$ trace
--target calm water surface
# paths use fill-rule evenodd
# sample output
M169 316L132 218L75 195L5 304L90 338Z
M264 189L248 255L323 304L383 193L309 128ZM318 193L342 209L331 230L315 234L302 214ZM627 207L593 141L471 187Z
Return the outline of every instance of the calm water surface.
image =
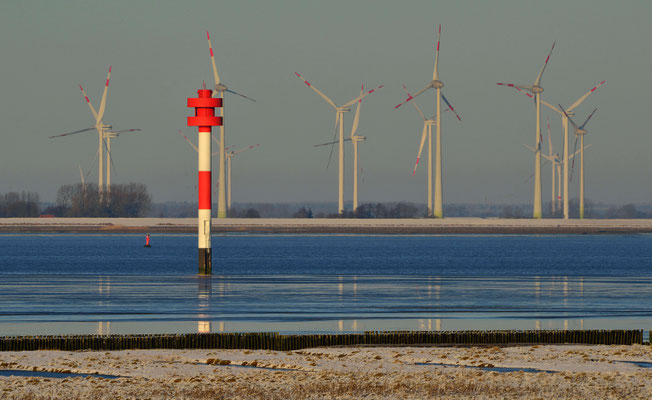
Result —
M207 278L198 277L195 235L153 235L151 249L145 249L143 235L50 235L0 235L0 335L79 333L125 333L221 331L348 332L371 330L527 329L652 329L652 235L454 236L231 235L213 236L214 276Z

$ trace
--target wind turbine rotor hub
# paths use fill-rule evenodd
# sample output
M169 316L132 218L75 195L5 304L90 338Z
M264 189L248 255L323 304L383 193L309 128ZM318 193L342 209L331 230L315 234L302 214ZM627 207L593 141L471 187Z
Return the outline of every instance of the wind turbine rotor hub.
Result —
M538 86L533 86L532 88L532 92L535 94L539 94L543 92L545 90L542 87Z
M444 87L444 83L439 80L433 80L432 83L432 87L436 89L440 89Z
M352 110L349 108L339 107L338 106L337 111L342 112L349 112Z
M215 85L215 90L218 92L223 92L227 90L228 88L224 85L220 83L216 84Z
M586 134L588 132L584 129L577 129L575 133L577 134L575 135L579 135L582 136Z

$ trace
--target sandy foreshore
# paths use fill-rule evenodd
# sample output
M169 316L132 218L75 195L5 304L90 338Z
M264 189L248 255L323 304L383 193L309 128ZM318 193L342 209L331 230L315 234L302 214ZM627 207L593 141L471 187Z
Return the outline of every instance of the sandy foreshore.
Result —
M535 220L530 219L458 218L432 219L254 219L228 219L213 219L212 228L214 233L244 232L257 233L318 234L322 233L343 234L598 234L621 233L652 233L652 219L613 220L599 219L572 220L550 219ZM55 233L60 232L85 233L195 233L197 229L197 220L193 218L2 218L0 222L0 233Z
M284 352L261 350L136 350L92 352L88 351L70 352L54 351L0 352L0 369L101 374L120 376L116 379L91 377L57 378L29 377L0 377L0 397L7 399L76 399L177 398L200 399L306 399L467 398L488 399L501 398L546 399L550 398L649 399L652 395L652 369L638 366L630 361L652 363L652 345L620 346L546 345L542 346L467 347L374 347L318 348ZM501 372L485 370L477 367L500 367L527 368L543 372Z

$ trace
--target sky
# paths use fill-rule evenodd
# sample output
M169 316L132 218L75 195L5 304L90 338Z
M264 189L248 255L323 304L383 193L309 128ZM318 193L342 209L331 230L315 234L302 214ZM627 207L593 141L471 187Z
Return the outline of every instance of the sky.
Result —
M59 185L80 182L78 165L97 182L97 134L93 131L51 140L47 137L93 126L93 120L77 86L81 83L97 108L109 65L113 66L104 121L117 129L140 128L142 132L125 134L112 141L113 183L141 182L147 185L155 201L196 201L197 154L177 133L179 129L196 142L196 128L186 127L186 98L195 97L204 80L211 87L213 80L205 32L210 31L221 79L228 87L256 99L255 103L230 95L225 100L226 143L236 149L257 143L261 146L233 158L233 202L296 202L337 201L337 147L330 168L326 168L330 149L312 145L332 140L335 111L294 75L295 70L340 105L357 96L361 87L385 86L363 100L358 134L368 137L360 146L360 201L426 201L426 154L414 178L412 174L422 128L420 117L410 105L392 109L405 98L401 83L415 92L431 80L437 25L442 24L439 76L445 85L443 92L463 118L460 124L449 111L442 116L444 203L523 203L532 202L534 157L522 144L535 145L535 111L532 100L496 82L533 83L553 42L557 42L542 80L546 102L568 106L601 80L607 81L576 110L578 120L584 120L595 106L599 109L587 126L586 196L595 202L626 203L652 200L652 130L649 123L652 107L649 85L652 68L652 2L631 0L464 1L308 0L248 1L51 1L11 0L0 2L0 193L25 190L39 192L43 201L54 201ZM562 150L561 118L542 108L544 136L546 115L550 117L555 153ZM345 201L352 199L352 145L346 142ZM434 90L416 98L427 114L434 115ZM550 165L543 166L543 200L550 199ZM578 164L571 186L571 198L579 195ZM345 116L345 135L349 136L354 112Z

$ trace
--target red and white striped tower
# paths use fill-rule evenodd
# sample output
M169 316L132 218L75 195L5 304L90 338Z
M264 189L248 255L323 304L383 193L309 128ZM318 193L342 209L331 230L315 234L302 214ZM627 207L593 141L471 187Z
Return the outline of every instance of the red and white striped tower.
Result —
M212 274L211 242L211 184L212 180L211 147L211 126L222 126L222 117L215 117L215 107L222 107L222 98L211 98L212 90L206 90L204 85L204 89L198 90L198 98L187 98L187 106L195 109L195 115L187 118L187 126L198 126L198 236L199 274L206 275Z

